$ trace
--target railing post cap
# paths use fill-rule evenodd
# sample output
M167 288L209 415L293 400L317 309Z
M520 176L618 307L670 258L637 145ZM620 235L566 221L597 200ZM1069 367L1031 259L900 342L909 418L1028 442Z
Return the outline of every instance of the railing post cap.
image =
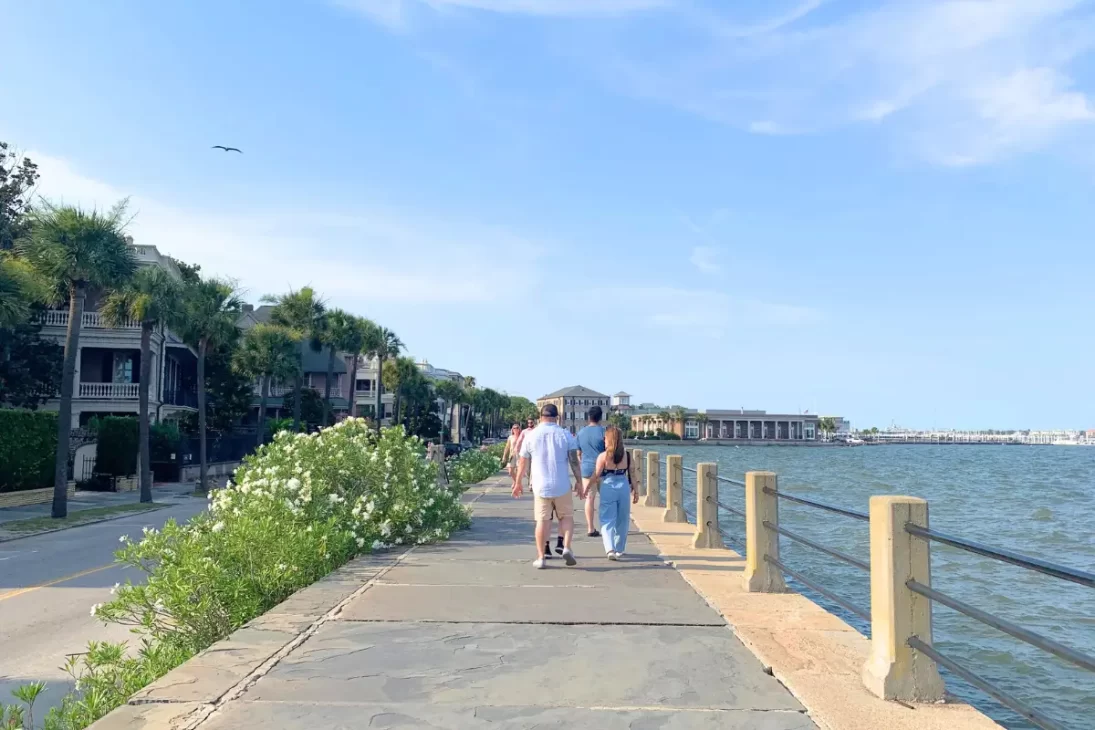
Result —
M869 497L869 505L873 507L877 506L881 508L888 505L905 504L911 504L916 505L927 504L927 500L919 497L900 495L875 495Z
M746 475L754 475L762 477L775 477L777 473L770 471L759 471L755 470L746 472Z

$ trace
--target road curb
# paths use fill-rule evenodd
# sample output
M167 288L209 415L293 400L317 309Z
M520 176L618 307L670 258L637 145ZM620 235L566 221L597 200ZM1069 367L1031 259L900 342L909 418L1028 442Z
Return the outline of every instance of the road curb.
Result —
M171 506L170 504L163 504L157 503L158 506L145 510L127 512L115 515L106 516L101 518L79 523L56 528L33 532L28 534L9 537L5 537L0 534L0 544L68 530L90 525L117 520L137 514L146 514L156 512ZM4 533L4 528L0 525L0 533Z

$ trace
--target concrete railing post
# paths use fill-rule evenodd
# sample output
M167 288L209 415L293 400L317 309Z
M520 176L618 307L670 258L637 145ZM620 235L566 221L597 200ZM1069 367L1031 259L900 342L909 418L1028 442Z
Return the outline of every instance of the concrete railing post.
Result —
M696 530L693 542L693 548L725 548L719 533L717 505L718 498L717 463L698 463L696 469L697 473L696 490L697 498L696 521Z
M637 492L641 495L643 490L642 473L642 455L643 453L641 449L636 448L631 451L631 483L635 485Z
M925 500L913 497L884 495L870 497L871 633L871 650L861 675L868 690L883 699L923 702L938 702L944 700L944 685L934 661L907 646L907 640L914 635L926 644L932 644L931 600L909 590L906 585L911 579L930 587L930 549L927 541L910 535L905 529L906 523L928 528L928 505Z
M658 452L650 451L646 453L646 473L645 477L646 491L643 504L649 507L663 507L662 503L660 489L660 471L659 456Z
M683 507L683 478L682 457L678 455L667 455L666 462L666 507L663 517L664 522L684 523L688 521Z
M743 576L743 589L748 592L779 593L787 591L782 572L777 566L766 560L766 556L779 560L779 535L764 526L765 520L774 526L779 526L778 507L778 498L764 490L777 491L777 477L774 472L746 472L745 526L746 540L746 567Z

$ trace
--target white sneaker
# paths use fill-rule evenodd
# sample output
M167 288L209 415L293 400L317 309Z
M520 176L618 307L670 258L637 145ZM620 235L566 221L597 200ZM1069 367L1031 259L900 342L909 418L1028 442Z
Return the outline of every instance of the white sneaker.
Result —
M546 565L544 558L539 558L534 560L532 564L535 569L544 569Z
M624 556L624 552L620 551L622 552L616 552L616 558L619 559L623 558Z
M574 566L577 562L573 553L570 548L564 548L562 555L564 559L567 566Z
M613 551L611 551L607 553L607 558L612 561L616 561L618 557L617 553Z

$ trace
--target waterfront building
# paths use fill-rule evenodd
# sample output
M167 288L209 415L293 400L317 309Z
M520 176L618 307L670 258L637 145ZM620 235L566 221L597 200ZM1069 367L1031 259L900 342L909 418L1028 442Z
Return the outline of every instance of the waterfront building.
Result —
M141 322L129 319L117 326L107 326L99 311L105 300L105 291L91 290L86 295L76 362L72 408L73 426L85 426L92 417L115 415L138 415L139 409ZM151 381L149 385L149 412L152 422L173 419L197 411L197 354L177 334L161 324L156 327L151 338ZM162 254L153 245L135 245L129 237L129 244L139 267L157 266L176 279L182 279L178 267L171 258ZM65 345L70 312L66 309L45 310L37 321L41 326L40 337ZM41 409L57 411L60 400L58 396L44 403Z
M685 440L747 440L770 441L815 441L819 438L818 416L807 414L770 414L763 410L729 409L713 409L701 410L672 407L652 412L632 415L632 429L641 433L650 434L658 431L671 432ZM679 417L679 410L684 410L683 419Z
M610 412L617 413L624 415L629 415L633 409L630 403L630 394L622 391L611 396Z
M576 385L558 390L543 396L536 401L537 407L541 408L549 403L555 405L559 412L559 424L573 433L584 426L588 419L588 410L593 406L599 406L607 413L611 406L611 397L580 385Z

